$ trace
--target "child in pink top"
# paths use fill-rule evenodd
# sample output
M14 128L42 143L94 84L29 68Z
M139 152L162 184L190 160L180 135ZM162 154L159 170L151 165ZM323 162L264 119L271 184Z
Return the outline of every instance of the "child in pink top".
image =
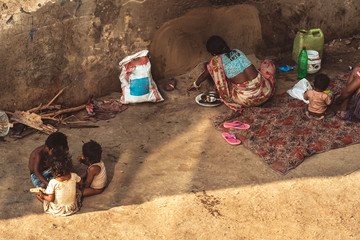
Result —
M314 89L307 90L303 95L305 100L309 100L309 103L306 110L306 114L309 118L313 118L317 120L320 120L327 116L331 114L331 109L327 108L331 104L332 100L328 94L324 93L324 92L327 88L329 86L330 80L328 76L324 74L320 74L316 76L315 75L314 88Z

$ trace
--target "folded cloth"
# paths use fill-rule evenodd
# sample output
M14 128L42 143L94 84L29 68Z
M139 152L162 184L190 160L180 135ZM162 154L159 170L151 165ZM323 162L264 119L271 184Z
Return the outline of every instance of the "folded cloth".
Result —
M116 114L123 111L127 109L128 106L121 103L117 100L113 99L101 100L97 100L93 97L91 96L88 100L88 102L86 106L87 116L85 116L85 119L95 122L99 120L107 120L111 118L115 117Z
M359 120L360 118L360 95L359 93L356 97L353 107L348 111L342 120Z

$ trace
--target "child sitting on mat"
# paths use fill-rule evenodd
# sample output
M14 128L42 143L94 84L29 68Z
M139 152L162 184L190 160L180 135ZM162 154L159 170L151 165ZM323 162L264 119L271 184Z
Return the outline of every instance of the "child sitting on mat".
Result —
M45 212L60 216L67 216L76 213L79 209L81 205L80 203L81 199L81 193L76 191L76 183L81 181L81 178L76 174L71 172L72 167L72 163L70 155L64 151L53 152L50 157L52 163L50 169L52 174L54 178L50 180L45 192L39 191L36 195L37 199L43 203L43 207Z
M306 113L307 117L314 119L319 120L323 119L325 116L329 116L332 112L330 108L327 107L331 104L332 100L328 94L324 93L324 92L327 88L329 86L330 80L328 76L324 74L319 74L315 76L314 87L314 89L310 89L306 91L303 95L305 100L309 100L309 103L306 108Z
M106 185L107 181L107 176L105 166L103 161L101 161L102 149L100 144L92 140L84 144L82 150L83 152L83 156L78 158L79 162L88 166L87 171L80 176L82 180L80 184L80 188L82 192L83 197L91 196L102 193Z

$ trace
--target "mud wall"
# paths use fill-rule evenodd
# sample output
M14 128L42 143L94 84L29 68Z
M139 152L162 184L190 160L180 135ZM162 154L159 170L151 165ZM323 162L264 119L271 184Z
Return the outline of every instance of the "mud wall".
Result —
M259 15L257 8L251 5L243 4L219 8L205 7L193 9L180 17L169 21L162 25L160 29L156 31L150 46L150 51L152 59L154 76L163 77L167 77L183 73L194 67L201 62L210 60L211 56L207 51L205 47L207 39L213 35L218 35L224 38L230 47L240 49L246 53L253 53L260 44L262 39Z
M24 110L49 101L62 87L68 87L57 101L68 106L83 104L89 95L102 96L114 91L120 91L118 62L128 55L144 49L150 49L153 56L154 80L176 74L187 69L186 65L180 68L174 67L173 59L169 58L169 52L178 51L179 58L189 59L189 66L205 56L205 49L201 45L209 32L193 31L191 24L183 24L180 20L189 14L201 16L192 23L198 29L211 28L211 33L227 33L231 42L239 34L255 41L242 41L236 42L246 53L270 54L291 49L293 39L298 29L322 28L326 41L339 37L346 37L358 32L359 25L358 14L360 2L356 0L341 1L337 0L320 1L302 0L258 0L246 1L206 0L182 1L170 0L164 1L149 0L0 0L0 109L9 110ZM175 41L180 34L173 29L163 36L169 39L163 44L156 46L151 44L166 26L172 28L171 22L186 30L182 36L184 41ZM199 44L191 53L185 52L187 56L183 56L179 50L185 42L195 40ZM224 11L224 15L218 14L222 6L231 10ZM207 15L200 11L208 11L213 13ZM240 11L232 11L232 6ZM246 4L239 8L238 4Z

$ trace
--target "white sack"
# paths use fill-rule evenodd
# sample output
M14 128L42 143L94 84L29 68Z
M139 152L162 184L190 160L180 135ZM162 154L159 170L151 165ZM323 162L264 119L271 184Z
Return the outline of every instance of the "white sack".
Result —
M164 100L161 95L152 77L151 70L151 66L150 61L148 55L148 50L144 50L129 56L125 57L119 64L121 68L121 73L119 77L121 84L122 92L121 103L126 104L132 103L149 102L158 102Z

